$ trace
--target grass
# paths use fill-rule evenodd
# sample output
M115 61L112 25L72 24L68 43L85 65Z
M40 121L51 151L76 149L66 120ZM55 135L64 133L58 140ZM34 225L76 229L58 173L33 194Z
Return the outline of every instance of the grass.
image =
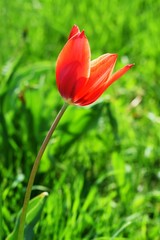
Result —
M49 196L40 220L35 229L35 239L74 240L104 240L111 239L158 240L160 236L160 136L159 132L160 124L160 82L160 62L159 1L147 0L123 1L91 1L87 0L77 1L52 0L42 1L9 1L1 0L0 5L2 10L0 17L1 26L0 30L1 50L0 67L1 71L0 86L0 155L2 212L0 236L3 240L13 229L17 213L21 208L28 178L37 152L46 133L63 102L57 90L55 82L55 65L56 59L66 40L72 25L76 23L81 29L85 29L86 34L90 42L93 58L107 52L117 52L119 56L116 66L117 69L128 63L136 63L135 67L120 80L110 87L106 92L92 107L82 108L70 106L58 127L43 157L35 182L32 198L43 191L49 191Z

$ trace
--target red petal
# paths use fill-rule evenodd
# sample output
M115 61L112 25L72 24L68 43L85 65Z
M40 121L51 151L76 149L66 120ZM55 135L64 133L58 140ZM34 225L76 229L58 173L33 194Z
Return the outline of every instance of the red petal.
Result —
M88 77L89 77L90 71L90 66L89 68L90 60L90 47L87 39L85 36L84 32L80 33L78 33L68 40L58 57L56 65L56 80L58 88L61 94L64 98L72 98L79 87L83 85Z
M135 65L133 64L129 64L127 65L121 69L117 71L117 72L112 75L106 83L106 87L110 86L110 85L122 76L133 66Z
M89 92L76 102L78 104L82 106L88 105L96 101L110 85L119 78L123 75L133 66L134 66L134 64L130 64L126 66L118 71L109 78L109 80L104 83L104 82L98 86L93 85L96 87L92 88L91 87L91 91L87 91Z
M101 85L97 90L96 87L90 95L89 93L81 99L76 102L76 104L80 105L81 106L85 106L91 104L97 100L103 93L106 89L104 85Z
M111 74L115 65L117 58L117 54L105 54L92 61L91 62L91 70L89 82L90 87L95 87L95 85L97 86L103 82L107 81L108 78Z
M82 99L90 99L94 93L95 89L97 93L98 89L100 89L103 84L107 81L113 70L117 58L117 54L105 54L92 61L91 62L91 71L90 76L87 83L76 95L74 99L75 102L79 102L81 98Z
M80 31L78 27L79 26L74 25L72 28L68 38L69 39L78 33L80 33Z

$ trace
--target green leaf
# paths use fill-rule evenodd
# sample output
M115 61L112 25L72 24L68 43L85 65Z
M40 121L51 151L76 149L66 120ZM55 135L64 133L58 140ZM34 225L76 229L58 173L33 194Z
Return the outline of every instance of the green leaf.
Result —
M33 232L34 227L39 220L40 218L41 213L46 201L48 194L47 192L44 192L42 193L31 200L30 201L28 207L26 218L26 223L24 231L25 239L26 240L32 240L34 236L34 230ZM12 233L8 236L6 240L16 240L18 236L18 231L20 220L21 212L22 210L19 211L18 216L16 222L15 227Z

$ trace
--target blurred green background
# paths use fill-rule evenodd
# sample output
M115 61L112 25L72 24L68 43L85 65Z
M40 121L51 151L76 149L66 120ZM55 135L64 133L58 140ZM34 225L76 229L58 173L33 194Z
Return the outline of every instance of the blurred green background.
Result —
M160 236L160 76L160 1L146 0L122 1L114 0L97 1L85 0L77 1L51 0L18 1L1 0L0 5L1 12L0 17L1 26L0 31L0 69L1 73L0 80L0 158L2 211L0 216L1 236L3 240L13 229L17 213L22 205L28 178L37 152L52 122L63 103L55 85L55 62L60 51L64 45L73 24L77 24L81 30L84 29L90 43L93 59L104 53L118 53L119 57L115 69L116 70L129 63L137 64L127 74L109 88L97 102L91 107L82 108L70 106L65 114L51 140L43 157L33 188L32 198L43 191L49 191L49 196L39 222L35 228L35 239L73 240L112 239L158 240Z

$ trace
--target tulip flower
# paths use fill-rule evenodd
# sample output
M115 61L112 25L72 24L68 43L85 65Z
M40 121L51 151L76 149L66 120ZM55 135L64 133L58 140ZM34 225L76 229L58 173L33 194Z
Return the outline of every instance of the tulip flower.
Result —
M112 74L117 58L117 54L112 54L108 53L101 56L96 59L91 61L91 57L90 46L87 38L85 35L84 31L80 32L78 26L74 25L71 31L67 42L61 51L58 57L56 65L56 81L59 92L66 102L77 105L83 106L88 105L96 101L110 85L118 79L128 71L134 64L129 64L124 67L116 72L117 73Z
M89 105L97 100L109 86L128 71L134 64L127 65L118 71L116 73L112 74L117 58L117 54L105 54L101 56L96 59L91 61L91 57L90 48L88 40L85 35L84 31L80 32L79 28L75 25L72 29L69 36L68 40L58 57L56 65L56 80L59 92L66 101L60 110L52 124L40 148L31 171L26 191L23 205L19 221L19 225L15 237L16 239L20 240L24 239L24 234L25 226L27 226L26 219L27 212L32 189L35 177L42 157L51 137L68 106L68 103L83 106Z

